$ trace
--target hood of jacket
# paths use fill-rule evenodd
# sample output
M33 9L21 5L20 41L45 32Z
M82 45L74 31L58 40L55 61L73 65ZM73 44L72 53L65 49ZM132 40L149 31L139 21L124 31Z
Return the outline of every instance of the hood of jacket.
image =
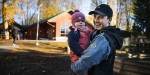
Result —
M120 49L122 47L123 43L123 39L125 38L125 33L127 33L123 30L120 30L120 29L113 26L110 26L106 27L101 30L100 31L100 32L104 32L110 36L110 39L111 37L114 42L114 45L116 49Z

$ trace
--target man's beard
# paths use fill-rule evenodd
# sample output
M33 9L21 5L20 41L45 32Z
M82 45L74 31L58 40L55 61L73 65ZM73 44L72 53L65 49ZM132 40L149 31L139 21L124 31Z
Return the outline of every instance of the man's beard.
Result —
M95 22L94 20L94 28L98 30L102 29L103 26L102 23L98 22Z
M98 30L99 30L103 28L103 25L102 24L98 24L96 25L95 23L94 28Z

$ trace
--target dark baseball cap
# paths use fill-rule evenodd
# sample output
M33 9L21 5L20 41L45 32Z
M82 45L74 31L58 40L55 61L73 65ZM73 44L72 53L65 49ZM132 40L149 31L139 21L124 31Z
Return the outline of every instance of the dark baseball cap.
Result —
M97 6L94 11L90 11L89 14L89 15L96 14L103 16L108 16L109 18L113 16L113 12L109 5L105 4L100 4L102 5Z

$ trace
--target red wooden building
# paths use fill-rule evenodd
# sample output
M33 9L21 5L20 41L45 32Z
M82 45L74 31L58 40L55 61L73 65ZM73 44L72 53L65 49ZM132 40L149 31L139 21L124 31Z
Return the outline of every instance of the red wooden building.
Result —
M46 20L42 21L39 23L39 28L38 35L39 33L38 39L42 39L40 40L45 39L50 40L54 40L56 35L56 23L54 22L49 22ZM26 32L25 33L25 39L34 40L36 39L37 31L37 23L30 25L25 27L26 31L25 29Z

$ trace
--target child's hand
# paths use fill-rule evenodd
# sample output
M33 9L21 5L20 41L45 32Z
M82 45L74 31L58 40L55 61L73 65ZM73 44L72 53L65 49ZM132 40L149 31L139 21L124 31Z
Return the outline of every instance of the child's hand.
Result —
M71 51L70 54L70 58L72 63L76 62L79 58L78 56Z
M73 31L77 31L79 29L75 28L74 27L75 30Z

